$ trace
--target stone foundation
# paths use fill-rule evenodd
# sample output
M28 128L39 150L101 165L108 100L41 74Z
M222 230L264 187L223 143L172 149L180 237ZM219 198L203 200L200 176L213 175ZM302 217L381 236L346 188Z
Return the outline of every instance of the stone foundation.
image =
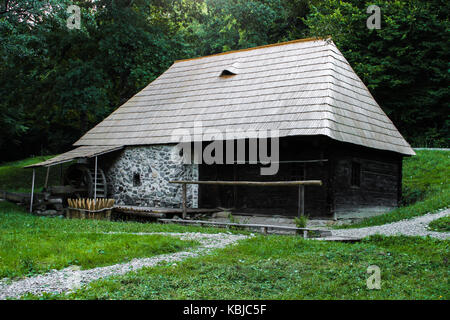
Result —
M109 196L115 199L117 204L130 205L136 205L154 207L167 207L177 208L181 207L182 197L182 185L169 183L172 180L198 180L198 165L187 165L182 163L182 158L174 145L155 145L153 146L145 146L127 147L115 158L106 167L106 173L108 185L108 192ZM187 193L188 207L198 208L198 185L187 185Z

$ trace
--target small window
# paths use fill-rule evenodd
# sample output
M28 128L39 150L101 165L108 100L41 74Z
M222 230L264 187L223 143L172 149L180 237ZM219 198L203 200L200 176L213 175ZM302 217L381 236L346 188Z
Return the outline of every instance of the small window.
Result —
M351 169L351 185L356 187L360 187L361 183L361 167L360 163L356 162L352 162Z
M134 173L133 176L133 185L134 187L139 186L141 185L141 181L140 174L138 173Z

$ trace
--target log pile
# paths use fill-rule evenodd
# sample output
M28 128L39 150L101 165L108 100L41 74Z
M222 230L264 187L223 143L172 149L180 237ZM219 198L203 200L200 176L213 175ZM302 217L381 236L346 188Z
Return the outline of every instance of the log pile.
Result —
M67 218L89 219L102 220L111 220L111 213L114 206L114 200L112 199L101 198L95 199L77 198L79 199L67 199L68 203L68 207L66 213Z
M39 193L34 193L34 198L33 213L40 215L47 215L49 216L62 214L63 206L63 198L58 196L53 196L49 193L45 192ZM0 190L0 198L29 208L31 200L31 194L29 193L10 192L8 191Z

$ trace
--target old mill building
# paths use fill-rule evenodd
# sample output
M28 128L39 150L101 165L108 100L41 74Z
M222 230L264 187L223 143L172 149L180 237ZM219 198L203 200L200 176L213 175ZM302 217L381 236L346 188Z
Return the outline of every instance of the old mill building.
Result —
M167 70L74 143L75 149L33 166L51 166L76 159L91 168L96 162L104 180L104 188L97 190L97 196L112 196L118 204L153 207L180 208L183 186L168 182L173 180L202 181L277 181L322 180L322 186L306 186L304 192L304 212L310 216L331 217L335 218L376 214L397 206L401 197L402 171L402 157L416 154L374 99L367 88L332 41L317 39L299 40L177 61ZM249 162L248 156L232 163L184 163L173 139L173 130L182 129L192 132L196 123L201 123L204 130L213 129L220 132L239 130L276 130L279 134L279 167L276 175L262 175L260 169L265 164ZM190 184L187 188L187 205L191 208L226 208L243 213L297 215L298 190L289 186L269 187ZM195 142L204 139L193 135ZM204 149L208 141L203 141Z

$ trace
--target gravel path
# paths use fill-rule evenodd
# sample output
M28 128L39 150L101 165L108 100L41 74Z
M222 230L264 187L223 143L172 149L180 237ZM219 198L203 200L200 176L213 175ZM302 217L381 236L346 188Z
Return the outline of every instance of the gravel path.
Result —
M362 238L370 235L379 234L390 236L396 235L419 236L430 236L439 239L450 239L450 232L437 232L428 230L428 224L432 221L448 215L450 215L450 209L446 209L435 213L430 213L425 215L410 219L400 221L378 226L351 229L331 230L333 236Z
M131 271L135 271L145 267L152 267L162 262L166 263L182 261L187 258L207 254L212 250L225 247L234 244L238 241L249 237L248 236L228 233L209 234L201 233L180 233L157 232L153 233L132 233L143 235L155 235L174 236L178 237L182 240L194 240L200 242L201 245L186 251L160 255L148 258L133 259L131 262L84 270L80 270L75 267L71 267L60 270L54 270L48 273L11 282L6 279L0 280L0 301L9 298L18 298L28 293L39 295L45 293L61 293L77 289L81 286L85 285L92 281L115 275L121 275Z

